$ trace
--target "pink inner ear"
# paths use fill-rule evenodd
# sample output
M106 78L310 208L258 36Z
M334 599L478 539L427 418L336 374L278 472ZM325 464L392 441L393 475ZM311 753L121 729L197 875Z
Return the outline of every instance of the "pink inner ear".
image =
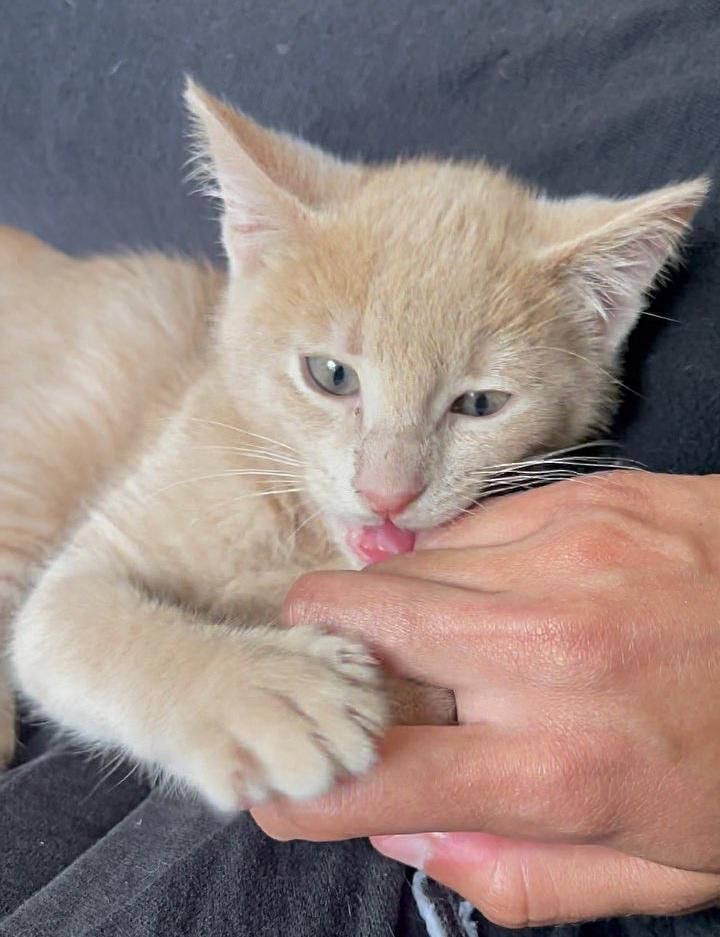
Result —
M272 228L260 220L234 220L226 213L223 227L226 250L231 264L236 266L245 276L250 276L258 272L264 265L264 256L267 245L264 237L272 232Z
M609 347L613 352L617 352L634 327L647 304L647 295L666 262L672 257L673 246L666 237L647 235L607 250L598 251L583 261L579 273L584 290L602 323Z
M609 271L608 280L603 281L595 277L590 283L586 283L586 292L611 350L615 352L619 349L635 325L645 307L644 286L632 278L623 282L617 275L617 271Z
M233 223L231 226L232 231L242 237L251 236L266 229L261 224L257 223L248 222L246 223Z
M644 307L644 301L642 295L638 294L636 298L615 296L609 293L600 292L599 297L602 307L602 313L601 318L603 331L607 338L607 342L613 351L618 350L634 327Z

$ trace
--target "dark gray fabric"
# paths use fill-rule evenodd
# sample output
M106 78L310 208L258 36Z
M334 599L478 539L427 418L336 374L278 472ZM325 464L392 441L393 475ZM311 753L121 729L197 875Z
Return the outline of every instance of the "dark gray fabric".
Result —
M119 767L100 784L84 758L55 750L14 770L0 784L0 831L5 869L2 882L0 936L7 937L105 937L111 935L186 935L190 937L239 937L288 933L300 937L371 937L388 932L388 911L397 918L403 879L396 865L380 857L364 842L312 847L304 843L272 844L245 814L230 823L213 816L199 804L155 792L148 796L144 785L131 777L122 780L129 767Z
M126 764L112 770L93 768L87 756L52 747L49 751L12 770L0 780L0 937L284 937L428 937L399 866L377 855L364 840L337 844L273 843L262 834L246 814L228 823L214 816L198 803L149 790ZM720 932L720 914L705 912L676 919L639 918L511 932L479 919L478 937L670 937L707 937ZM448 927L448 937L466 937L458 923L457 898L430 881L424 889L435 901L439 919Z
M0 886L0 922L59 876L112 830L144 799L146 792L141 784L129 782L118 784L124 775L115 776L114 772L104 781L107 770L98 776L99 761L70 755L65 752L50 752L0 777L0 841L3 845L0 860L2 875Z
M376 158L429 151L454 156L487 157L562 195L581 192L629 193L719 167L720 148L720 4L715 0L530 0L515 4L504 0L366 0L362 4L328 0L3 0L0 36L0 221L24 227L73 252L142 245L217 253L210 208L182 188L183 146L179 90L185 70L264 120L296 131L341 153ZM147 798L135 779L98 783L85 758L51 753L14 772L0 786L0 907L4 907L3 937L34 935L206 935L357 934L387 937L418 926L400 868L375 857L364 843L330 846L271 844L244 818L226 827L192 805ZM677 324L648 319L633 337L627 380L642 396L629 395L616 428L628 454L657 470L720 472L718 186L699 219L688 269L658 296L654 311L677 320ZM698 936L720 932L720 917L710 912L677 920L634 919L559 929L555 937ZM500 933L483 923L481 933Z

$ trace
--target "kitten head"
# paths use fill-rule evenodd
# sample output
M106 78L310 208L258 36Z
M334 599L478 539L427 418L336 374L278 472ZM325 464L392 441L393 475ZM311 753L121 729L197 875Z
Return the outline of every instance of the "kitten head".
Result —
M185 96L196 127L203 169L222 203L223 238L231 274L218 330L219 356L227 387L245 416L298 451L305 465L305 486L340 544L366 559L412 547L412 532L450 520L475 500L496 467L574 443L606 424L616 399L616 373L626 338L642 312L647 291L676 255L683 233L708 189L703 178L628 199L582 198L552 201L483 165L420 160L375 167L346 164L293 137L265 130L190 83Z

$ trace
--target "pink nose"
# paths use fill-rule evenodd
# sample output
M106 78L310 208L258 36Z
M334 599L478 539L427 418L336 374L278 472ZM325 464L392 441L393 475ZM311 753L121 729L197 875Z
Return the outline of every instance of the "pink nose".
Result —
M379 492L363 489L359 490L373 511L382 516L389 517L400 513L424 491L424 487L410 491L400 492Z

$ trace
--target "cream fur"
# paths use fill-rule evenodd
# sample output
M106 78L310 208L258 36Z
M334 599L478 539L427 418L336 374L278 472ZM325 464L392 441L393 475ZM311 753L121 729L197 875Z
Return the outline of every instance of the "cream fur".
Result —
M483 165L454 165L426 160L372 168L344 164L305 143L261 128L191 84L187 96L197 133L201 176L221 198L230 277L200 264L153 255L71 259L16 231L0 235L0 425L4 443L0 476L1 568L5 620L20 596L27 594L13 628L11 659L17 686L46 714L94 745L121 746L133 757L187 783L220 809L235 809L276 792L299 798L325 792L339 774L365 772L375 759L375 739L390 718L381 678L371 656L357 643L307 628L284 631L274 626L283 593L303 570L357 563L345 544L346 529L380 521L356 489L358 477L394 491L421 479L425 492L394 521L413 531L446 522L474 501L494 467L577 442L605 424L616 400L614 377L624 339L642 310L643 296L669 260L707 187L702 179L629 200L549 201ZM356 368L362 387L360 399L323 396L304 377L301 358L326 353ZM469 390L508 390L512 402L493 417L474 419L447 414L453 399ZM8 718L0 728L0 747L11 750Z

